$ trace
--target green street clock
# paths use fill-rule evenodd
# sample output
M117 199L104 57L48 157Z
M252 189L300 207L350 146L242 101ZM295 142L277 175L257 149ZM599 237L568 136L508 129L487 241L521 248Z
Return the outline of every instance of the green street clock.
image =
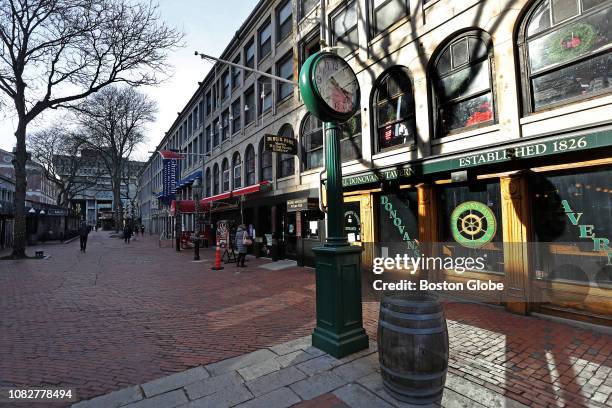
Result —
M300 91L307 109L323 122L344 122L351 118L359 108L360 94L359 84L355 73L344 59L331 52L318 52L307 59L300 71L299 84Z

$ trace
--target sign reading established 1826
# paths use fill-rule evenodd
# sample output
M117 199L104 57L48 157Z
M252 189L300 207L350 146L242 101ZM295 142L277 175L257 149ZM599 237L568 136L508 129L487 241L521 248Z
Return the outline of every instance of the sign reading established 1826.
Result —
M293 155L297 155L297 140L294 138L273 135L265 135L264 146L266 151L268 151Z

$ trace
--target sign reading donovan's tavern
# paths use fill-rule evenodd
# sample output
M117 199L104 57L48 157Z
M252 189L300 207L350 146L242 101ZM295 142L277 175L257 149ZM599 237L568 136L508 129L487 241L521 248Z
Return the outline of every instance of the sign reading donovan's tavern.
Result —
M286 154L297 155L297 139L293 138L266 134L264 144L266 151L270 151L278 153L282 153Z

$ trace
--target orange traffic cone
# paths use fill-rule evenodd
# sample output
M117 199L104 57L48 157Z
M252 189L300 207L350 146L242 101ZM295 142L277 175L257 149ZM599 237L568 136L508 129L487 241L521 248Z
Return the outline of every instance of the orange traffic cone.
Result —
M225 268L222 266L221 265L221 249L219 245L216 246L215 257L215 266L214 266L210 269L215 270L221 270Z

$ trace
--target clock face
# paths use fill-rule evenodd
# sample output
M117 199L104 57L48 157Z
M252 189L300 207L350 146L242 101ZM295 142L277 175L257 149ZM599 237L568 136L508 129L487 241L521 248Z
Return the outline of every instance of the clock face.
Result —
M347 114L354 112L357 108L359 93L359 86L357 78L350 66L343 59L332 54L328 54L323 56L318 60L314 69L314 79L318 92L320 96L328 107L337 113Z

